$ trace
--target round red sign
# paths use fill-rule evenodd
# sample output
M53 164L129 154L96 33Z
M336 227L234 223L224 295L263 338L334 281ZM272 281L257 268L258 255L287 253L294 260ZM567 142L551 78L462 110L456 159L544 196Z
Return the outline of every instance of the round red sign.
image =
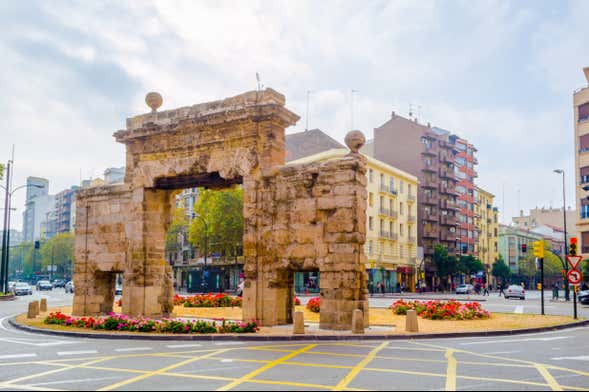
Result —
M567 278L570 284L575 285L580 284L580 283L582 280L582 274L580 271L576 270L570 270L567 274Z

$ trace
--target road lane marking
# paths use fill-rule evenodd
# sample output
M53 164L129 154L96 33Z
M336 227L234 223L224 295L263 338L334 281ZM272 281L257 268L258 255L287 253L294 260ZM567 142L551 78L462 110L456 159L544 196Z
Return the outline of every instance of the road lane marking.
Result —
M86 350L84 351L75 351L57 352L58 357L59 356L66 356L81 355L92 354L96 354L99 352L95 350Z
M456 391L456 378L457 364L456 360L454 356L454 350L448 349L445 354L445 358L446 358L448 362L447 367L446 376L445 391Z
M28 354L20 354L4 355L0 355L0 359L7 359L26 358L35 357L38 355L34 353L30 353Z
M276 366L310 350L317 346L317 344L310 344L298 350L292 352L269 363L253 371L222 387L217 389L219 391L227 391L234 388L239 385L252 379L262 373Z
M237 342L216 342L218 343L213 343L213 345L218 346L227 346L238 345L242 345L245 343Z
M515 340L511 339L501 340L490 340L470 342L458 343L461 345L476 345L485 344L508 343L516 343L528 341L552 341L557 340L568 339L572 336L559 336L557 337L534 338L528 338Z
M179 344L177 345L168 345L165 347L170 348L187 348L196 347L200 347L203 345L199 344Z
M514 313L519 314L523 314L524 312L524 306L523 306L520 305L515 307Z
M522 351L500 351L496 352L492 352L484 353L482 354L490 355L507 354L519 353Z
M216 350L207 354L193 358L185 360L169 366L137 376L127 380L106 386L102 388L98 389L98 391L108 391L122 387L148 378L166 373L170 370L204 359L221 354L230 350L231 349L223 349L221 350Z
M550 359L558 361L563 360L574 360L589 361L589 355L584 355L586 356L582 356L564 357L559 357L552 358Z
M536 368L542 376L551 389L555 391L563 391L563 389L556 380L545 367L537 363Z
M141 351L149 351L153 349L150 347L132 347L130 348L123 348L115 349L116 352L124 352Z
M101 381L115 379L119 378L117 377L99 377L97 378L75 379L66 380L54 381L38 383L33 384L29 384L29 386L38 386L51 385L64 384L85 383L95 381Z
M389 341L385 341L375 348L368 353L364 358L364 359L357 364L333 389L334 390L341 391L347 388L347 387L364 368L377 356L377 354L389 344Z

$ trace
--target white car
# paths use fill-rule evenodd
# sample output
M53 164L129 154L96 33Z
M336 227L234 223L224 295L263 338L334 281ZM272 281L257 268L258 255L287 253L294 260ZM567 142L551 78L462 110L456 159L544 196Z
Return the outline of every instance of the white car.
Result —
M473 286L470 284L460 284L456 289L456 294L473 294L474 292L474 286Z
M522 286L518 285L510 285L504 293L506 299L511 298L518 298L521 300L525 300L525 291Z
M15 286L14 291L15 295L32 295L33 291L32 292L32 287L27 283L23 282L19 282L15 284Z
M14 288L15 288L17 282L13 281L9 281L8 284L8 291L10 292L14 292Z

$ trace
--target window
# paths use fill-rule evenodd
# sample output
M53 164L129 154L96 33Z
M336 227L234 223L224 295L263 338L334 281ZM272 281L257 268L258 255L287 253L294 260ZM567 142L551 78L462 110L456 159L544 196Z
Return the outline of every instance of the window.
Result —
M399 211L400 215L403 215L404 213L404 207L402 202L400 202L399 205Z
M371 239L368 244L368 254L371 255L372 255L373 251L373 242Z
M394 207L394 201L393 199L389 199L389 208L391 211L391 212L395 210Z
M394 192L395 191L394 184L394 179L392 176L389 181L389 188L390 192Z
M369 193L368 202L369 200L369 206L372 207L373 207L373 194L371 193Z
M389 231L391 234L395 232L394 231L393 222L389 222Z
M589 120L589 102L584 104L583 104L578 107L578 120L579 122L587 120Z
M467 163L466 162L465 158L460 157L456 157L455 160L456 164L461 165L459 166L463 166Z
M411 195L412 195L412 185L410 184L408 184L408 194Z
M384 174L381 173L380 176L380 183L381 185L385 185L385 179Z
M373 230L373 217L369 217L369 230Z
M382 196L380 196L379 201L379 207L382 209L386 208L385 207L384 201L384 197Z
M380 219L380 230L381 232L384 231L384 220L382 219Z
M401 222L399 230L399 235L402 236L404 235L403 225Z
M399 186L400 184L400 193L403 193L404 191L404 183L401 179Z
M589 205L585 205L581 206L581 219L585 219L589 218Z

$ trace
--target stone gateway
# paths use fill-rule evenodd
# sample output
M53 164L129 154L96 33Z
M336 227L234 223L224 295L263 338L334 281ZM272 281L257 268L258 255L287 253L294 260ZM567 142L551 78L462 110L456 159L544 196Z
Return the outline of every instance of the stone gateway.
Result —
M320 328L339 330L351 330L353 310L362 310L366 326L368 317L364 245L366 230L366 161L358 152L364 141L363 135L356 130L345 139L351 151L346 157L325 162L285 166L285 128L295 124L299 117L285 108L285 97L271 89L246 93L222 100L162 112L155 111L162 101L158 93L150 93L147 100L153 112L127 119L127 129L115 133L115 140L126 145L126 172L124 184L83 189L78 194L76 213L76 257L74 277L75 291L73 314L78 315L96 315L112 311L116 273L123 273L123 313L134 316L165 317L173 311L173 279L171 267L165 260L165 235L173 216L174 197L182 188L197 187L220 189L240 184L243 188L245 283L243 302L244 320L257 320L265 327L293 322L294 271L320 271L321 312Z

